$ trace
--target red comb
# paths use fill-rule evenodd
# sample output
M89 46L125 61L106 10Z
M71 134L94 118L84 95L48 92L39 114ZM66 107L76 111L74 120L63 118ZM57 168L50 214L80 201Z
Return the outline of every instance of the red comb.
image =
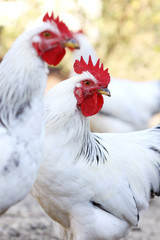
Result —
M50 23L54 22L57 26L62 35L68 37L72 37L72 33L71 32L68 28L64 22L59 20L59 17L55 18L54 19L54 15L52 11L51 16L49 16L48 11L43 18L43 22L47 22L49 21Z
M91 58L91 55L89 55L88 65L86 62L85 62L82 56L81 57L80 61L78 60L75 61L74 66L74 71L79 74L81 74L83 72L87 71L91 73L97 80L100 84L106 84L108 85L110 81L110 76L108 72L108 68L104 70L103 69L103 65L102 63L100 67L100 60L99 58L97 62L94 66Z

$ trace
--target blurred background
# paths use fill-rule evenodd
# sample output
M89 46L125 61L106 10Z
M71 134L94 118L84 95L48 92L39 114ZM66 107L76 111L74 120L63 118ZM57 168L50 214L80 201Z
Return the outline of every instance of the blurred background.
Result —
M0 60L1 60L16 38L28 27L36 21L40 21L46 12L54 11L55 16L59 16L68 25L71 30L76 31L82 29L85 33L96 50L97 55L108 69L112 76L119 78L130 79L137 81L141 81L160 78L160 0L63 0L0 0ZM0 219L0 239L3 240L42 240L55 239L52 230L52 222L29 195L28 198L12 208L4 215ZM159 240L160 232L160 211L156 211L160 206L159 201L153 201L151 207L146 213L142 219L138 228L134 229L125 240ZM72 64L72 52L68 52L58 67L50 68L51 73L49 77L48 89L57 81L67 78L70 72Z
M68 25L70 29L75 30L82 29L89 38L102 62L108 67L112 76L122 78L137 80L141 80L156 79L160 78L159 61L160 63L160 1L158 0L72 0L26 0L0 0L0 58L2 59L7 50L11 47L12 43L28 26L32 25L34 21L41 20L46 11L50 12L54 10L55 16L59 15ZM72 62L71 57L72 53L69 52L58 67L58 71L62 78L66 78L70 70Z

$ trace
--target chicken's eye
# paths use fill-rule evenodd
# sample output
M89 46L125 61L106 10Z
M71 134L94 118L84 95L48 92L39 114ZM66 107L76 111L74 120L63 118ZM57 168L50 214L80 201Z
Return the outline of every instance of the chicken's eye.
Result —
M48 38L50 38L52 36L50 32L49 31L45 31L44 33L43 31L43 37Z
M86 85L90 85L92 83L88 80L85 80L84 83Z

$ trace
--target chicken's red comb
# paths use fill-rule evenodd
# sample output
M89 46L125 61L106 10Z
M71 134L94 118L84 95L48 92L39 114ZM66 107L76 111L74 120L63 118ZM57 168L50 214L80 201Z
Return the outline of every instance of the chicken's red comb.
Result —
M59 17L55 18L54 19L54 15L52 11L51 16L49 16L48 11L43 18L43 22L47 22L48 21L52 23L53 21L57 26L62 35L68 37L72 37L72 33L71 32L68 28L64 22L59 20Z
M87 71L91 73L97 80L100 84L106 84L108 85L110 81L110 76L108 72L108 68L104 70L103 69L103 65L102 63L100 67L100 60L99 58L97 62L94 66L91 58L91 55L89 55L88 65L86 62L85 62L82 56L81 57L80 61L78 60L75 61L74 66L74 71L79 74L81 74L83 72Z

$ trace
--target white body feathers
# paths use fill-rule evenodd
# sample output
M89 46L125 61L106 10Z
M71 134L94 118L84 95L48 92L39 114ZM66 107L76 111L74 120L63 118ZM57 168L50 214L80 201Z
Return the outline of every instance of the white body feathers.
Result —
M73 93L77 82L83 79L88 79L88 73L86 72L81 75L74 77L69 80L60 83L50 90L45 99L46 139L45 140L45 157L32 191L33 196L38 200L42 207L51 218L61 224L58 236L64 239L85 240L115 240L124 237L128 232L131 227L138 224L139 216L140 212L148 207L150 198L155 194L159 194L160 177L159 173L160 167L160 127L155 128L143 131L123 134L95 134L90 132L88 119L84 117L77 108L77 101Z

